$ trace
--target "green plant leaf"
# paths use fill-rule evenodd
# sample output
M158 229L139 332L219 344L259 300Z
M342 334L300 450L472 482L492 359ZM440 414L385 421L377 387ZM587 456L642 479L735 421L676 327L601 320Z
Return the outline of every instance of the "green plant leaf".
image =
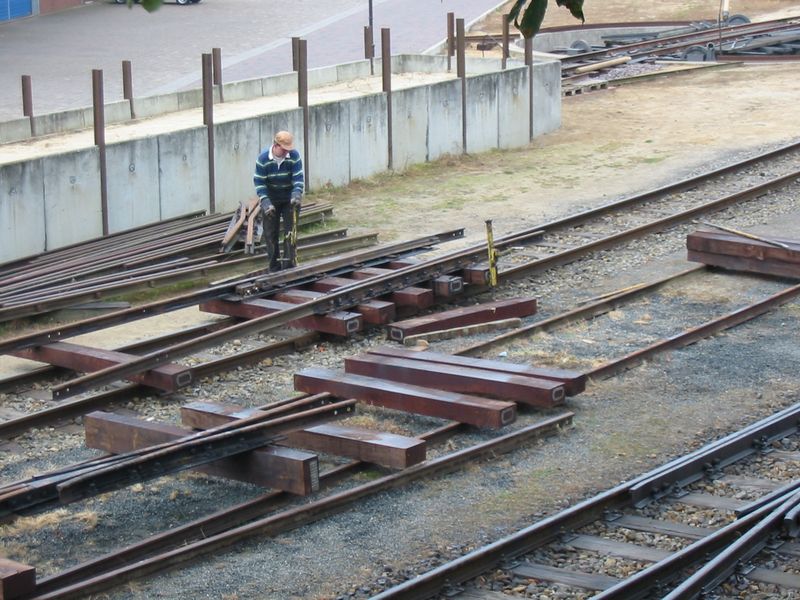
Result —
M162 0L141 0L141 3L144 9L148 12L153 12L161 7L162 3Z
M519 24L515 20L515 24L525 38L533 38L539 30L543 21L546 11L548 0L532 0L525 10L522 20Z
M556 0L557 5L566 7L570 12L576 19L580 19L583 24L585 21L583 10L583 6L584 0Z
M520 11L522 7L528 0L517 0L509 13L509 21L513 21L518 28L517 19Z

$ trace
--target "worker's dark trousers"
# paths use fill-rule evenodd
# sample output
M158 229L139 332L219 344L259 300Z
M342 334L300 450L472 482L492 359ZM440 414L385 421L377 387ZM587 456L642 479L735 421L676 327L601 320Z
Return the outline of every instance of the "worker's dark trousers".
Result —
M269 268L273 271L296 266L296 249L286 242L287 235L291 232L293 226L294 212L289 200L282 202L272 202L276 210L265 218L264 227L264 233L269 261ZM283 254L283 260L281 260L279 239L281 219L283 223L284 247Z

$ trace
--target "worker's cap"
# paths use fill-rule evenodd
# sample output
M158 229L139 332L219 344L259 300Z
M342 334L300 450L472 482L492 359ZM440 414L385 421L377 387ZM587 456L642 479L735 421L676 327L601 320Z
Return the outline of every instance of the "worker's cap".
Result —
M292 134L287 131L280 131L275 134L274 139L274 143L277 144L287 151L294 150L293 138Z

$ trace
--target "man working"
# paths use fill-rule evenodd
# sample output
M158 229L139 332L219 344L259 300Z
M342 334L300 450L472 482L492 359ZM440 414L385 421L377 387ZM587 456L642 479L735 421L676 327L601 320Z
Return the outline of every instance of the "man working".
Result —
M295 240L288 242L287 237L293 230L304 190L304 177L302 160L298 151L294 149L293 136L287 131L280 131L275 134L271 147L262 151L257 160L254 177L255 192L259 198L264 217L264 232L271 271L280 270L283 266L290 267L296 266L296 257ZM279 236L281 219L283 220L284 246L284 258L280 259Z

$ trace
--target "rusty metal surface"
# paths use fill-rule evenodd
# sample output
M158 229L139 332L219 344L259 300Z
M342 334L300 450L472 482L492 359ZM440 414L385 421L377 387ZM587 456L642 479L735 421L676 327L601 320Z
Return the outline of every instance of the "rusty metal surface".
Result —
M457 421L479 427L500 428L513 422L516 418L516 407L514 403L443 391L439 391L419 386L396 383L376 378L345 374L321 368L308 368L294 375L295 389L309 393L327 392L342 398L354 398L367 403L408 412Z
M513 401L541 408L551 408L563 403L565 396L564 386L559 382L482 369L478 366L469 367L440 363L431 363L403 358L367 354L345 358L345 372L453 392L480 395L508 401Z

